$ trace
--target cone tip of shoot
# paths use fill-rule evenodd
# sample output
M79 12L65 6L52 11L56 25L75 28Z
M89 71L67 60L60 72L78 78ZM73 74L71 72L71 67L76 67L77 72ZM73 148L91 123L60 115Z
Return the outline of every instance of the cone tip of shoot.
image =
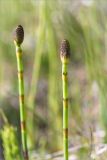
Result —
M61 61L66 62L64 63L68 62L69 58L70 60L70 45L68 40L67 39L63 39L61 42L60 47L60 53Z
M15 30L14 33L14 40L17 45L21 45L24 39L24 30L22 26L20 25L18 25Z

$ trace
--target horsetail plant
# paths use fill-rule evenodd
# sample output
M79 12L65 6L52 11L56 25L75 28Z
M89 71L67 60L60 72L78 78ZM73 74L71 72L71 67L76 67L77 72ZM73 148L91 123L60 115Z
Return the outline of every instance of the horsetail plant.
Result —
M20 120L21 130L22 146L24 160L28 160L29 159L28 156L27 142L26 123L25 111L24 100L24 87L23 72L22 54L22 52L21 45L24 39L24 31L22 26L20 25L19 24L15 30L14 35L14 42L16 49L17 66L18 74L19 91L19 95L20 111Z
M64 156L64 160L68 160L68 78L67 67L70 57L70 46L68 41L64 39L65 40L62 40L60 48L60 56L62 64L62 81L63 97L63 144Z

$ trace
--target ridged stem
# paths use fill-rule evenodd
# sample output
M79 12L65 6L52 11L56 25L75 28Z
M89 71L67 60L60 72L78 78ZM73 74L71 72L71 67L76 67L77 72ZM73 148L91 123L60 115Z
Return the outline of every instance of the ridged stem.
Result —
M22 55L22 50L20 45L17 45L15 42L16 50L17 65L18 75L19 91L19 95L20 111L20 119L21 131L22 145L24 160L29 160L28 154L27 143L27 139L26 124L26 118L25 113L24 98L24 83L23 74L23 70Z
M63 62L65 61L62 61L62 62L62 81L63 95L63 142L64 156L64 160L68 160L68 78L67 73L68 75L67 70L67 65L69 64Z

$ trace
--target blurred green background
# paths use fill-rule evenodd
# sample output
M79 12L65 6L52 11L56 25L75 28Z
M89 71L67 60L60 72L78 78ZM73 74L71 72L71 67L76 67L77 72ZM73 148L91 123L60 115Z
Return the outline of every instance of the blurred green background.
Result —
M25 35L23 46L24 79L25 85L25 103L27 118L28 142L30 158L32 159L37 156L42 159L49 153L53 153L63 149L62 144L62 98L61 65L59 53L59 45L61 40L65 38L69 40L71 48L71 58L69 66L69 148L80 145L83 147L74 155L79 159L85 160L89 158L89 155L91 160L95 150L95 146L107 142L107 64L107 0L27 0L0 0L0 132L1 138L0 142L1 146L0 149L1 159L5 158L7 160L15 159L19 160L20 156L13 157L17 155L21 155L21 147L19 117L18 89L17 72L15 49L13 41L13 32L17 25L21 24L24 27ZM9 146L16 148L15 151L11 149L9 151ZM98 157L95 159L99 159L102 157ZM92 145L95 145L93 149ZM10 137L12 137L9 142Z

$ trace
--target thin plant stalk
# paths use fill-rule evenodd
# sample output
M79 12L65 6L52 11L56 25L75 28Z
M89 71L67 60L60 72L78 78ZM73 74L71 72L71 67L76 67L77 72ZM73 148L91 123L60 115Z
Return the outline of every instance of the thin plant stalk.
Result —
M29 159L28 156L27 142L27 138L26 123L25 113L24 98L24 86L23 71L22 55L21 43L23 42L24 36L24 31L22 26L20 25L18 25L15 31L14 38L14 42L16 49L17 66L18 74L19 91L19 95L20 111L20 119L21 131L22 145L24 160L28 160Z
M68 64L70 56L70 49L69 42L67 40L63 40L61 43L60 54L62 65L62 81L63 97L63 142L64 156L64 160L68 160L69 156L68 158L68 74L67 72Z

